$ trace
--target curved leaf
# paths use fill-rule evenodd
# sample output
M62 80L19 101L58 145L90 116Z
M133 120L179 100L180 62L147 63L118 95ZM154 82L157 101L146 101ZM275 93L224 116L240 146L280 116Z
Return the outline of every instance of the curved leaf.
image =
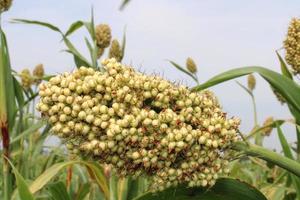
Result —
M11 145L18 141L24 137L35 132L37 130L46 124L45 121L41 121L37 122L36 124L34 124L24 131L16 136L16 137L11 140L10 143Z
M75 63L76 63L78 68L82 66L80 66L78 65L76 59L77 59L81 62L79 63L84 63L84 66L87 67L91 67L92 65L88 62L84 56L80 54L80 53L75 47L67 38L68 37L63 36L63 41L64 39L65 44L68 48L67 52L68 52L74 55Z
M294 159L291 148L290 147L284 135L280 126L280 125L277 124L277 131L280 142L285 156L289 158L294 160ZM292 183L294 186L296 192L299 197L300 197L300 178L294 175L295 174L290 174Z
M8 160L13 170L16 180L17 187L19 195L21 200L33 200L35 199L33 195L30 191L27 184L26 183L24 179L18 171L10 161Z
M13 21L11 22L18 23L31 24L43 26L48 28L52 30L57 32L62 33L59 28L49 23L38 21L34 20L18 19L13 19Z
M294 174L299 177L300 177L300 163L296 161L283 156L277 153L257 145L247 144L243 142L235 142L233 146L231 148L238 151L243 152L248 155L251 156L257 157L266 161L268 161L281 167Z
M252 186L248 185L249 184L234 179L228 178L222 178L217 180L216 184L212 187L206 190L203 188L196 187L194 188L189 188L182 185L178 187L173 188L169 188L161 192L155 193L147 193L139 197L135 198L135 200L199 200L197 199L206 200L220 200L218 199L227 200L267 200L265 196L260 192Z
M131 0L123 0L123 1L120 7L120 10L123 10L130 1Z
M261 67L241 67L243 68L239 68L227 71L216 76L212 78L203 84L201 84L193 88L193 90L197 91L202 90L226 81L255 72L259 73L265 80L269 82L269 84L277 90L287 101L290 104L296 109L296 111L300 112L300 89L299 85L298 85L289 78L274 71Z
M85 24L81 21L77 21L73 23L72 23L69 28L65 34L66 37L70 35L77 30L83 26Z
M66 186L63 182L59 181L60 182L53 183L48 186L48 190L50 194L52 200L71 200L70 196L67 190Z
M293 79L293 77L287 66L285 62L277 51L276 50L276 54L280 62L281 67L281 71L283 75L291 79Z
M8 124L9 131L11 131L13 127L15 121L14 119L17 108L16 103L16 97L14 88L14 84L12 72L11 67L8 47L6 37L0 26L0 125Z
M100 170L100 167L93 163L77 160L73 161L71 161L59 163L53 165L49 168L34 181L33 182L30 186L30 192L35 193L41 189L54 177L64 168L70 165L79 164L84 165L88 170L93 179L94 178L108 200L109 195L109 191L107 182L105 177L103 171Z
M198 83L198 81L196 77L191 73L176 63L172 61L169 61L174 67L186 74L191 77L194 81Z

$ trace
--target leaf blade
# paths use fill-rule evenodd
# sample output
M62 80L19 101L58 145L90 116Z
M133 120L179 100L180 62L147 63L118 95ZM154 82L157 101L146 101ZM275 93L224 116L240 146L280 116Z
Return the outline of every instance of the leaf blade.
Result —
M220 199L225 200L266 200L266 197L260 192L258 190L247 184L234 179L228 178L222 178L217 180L216 184L208 190L204 188L189 188L185 186L181 185L180 187L166 189L166 190L154 194L149 192L141 196L134 199L135 200L176 200L187 200L189 199L194 200L198 199L205 200L216 200Z
M35 200L34 196L33 195L30 191L27 184L24 179L18 171L10 161L8 159L8 161L12 168L16 179L16 182L19 195L21 200Z
M300 99L300 89L299 85L298 85L290 79L278 73L263 67L241 67L224 72L210 79L206 82L195 87L191 89L197 91L198 91L218 84L232 79L256 72L258 73L282 95L299 113L300 111L300 101L297 99Z
M169 61L174 67L186 74L191 77L194 81L198 82L198 81L194 76L194 75L190 73L190 72L186 70L182 67L176 63L172 61Z

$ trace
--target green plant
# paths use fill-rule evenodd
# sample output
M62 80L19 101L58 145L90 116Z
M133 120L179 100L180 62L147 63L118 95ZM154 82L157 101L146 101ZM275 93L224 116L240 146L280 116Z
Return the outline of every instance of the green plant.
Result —
M237 82L251 97L253 104L254 121L253 130L249 133L245 134L238 132L241 140L232 139L225 148L213 139L205 138L205 145L214 147L219 156L225 151L230 153L230 177L219 177L211 187L200 187L196 185L208 185L203 179L201 184L192 182L189 178L195 175L195 171L191 170L193 166L188 165L189 173L184 181L175 178L182 176L172 176L177 164L189 156L178 156L181 160L171 160L172 170L168 164L164 166L169 174L162 180L167 180L173 184L160 185L160 180L155 184L156 188L163 190L155 193L149 192L153 177L159 176L159 171L153 170L151 174L141 166L140 152L134 143L123 146L118 155L110 158L110 152L103 153L102 144L107 138L95 141L96 128L93 134L89 130L86 137L75 137L68 131L53 131L68 142L66 146L72 154L67 154L64 145L45 146L45 142L50 134L50 129L57 127L50 125L58 120L65 121L72 110L63 109L66 115L50 113L49 108L53 105L47 92L48 86L59 85L63 82L52 75L45 75L40 64L32 74L28 69L18 73L12 70L5 35L1 27L0 38L0 122L2 145L1 153L3 157L0 163L2 167L0 183L0 192L2 199L63 199L104 199L117 200L134 199L138 200L151 199L246 199L300 199L300 166L299 162L300 154L300 107L299 84L294 80L284 59L276 52L281 65L281 74L263 67L244 67L228 71L214 77L206 82L199 84L196 65L191 58L187 58L186 67L182 67L171 60L172 65L192 78L197 85L193 88L179 90L184 93L195 94L201 98L211 100L215 98L204 89L241 76L248 75L248 88ZM99 76L106 74L105 81L112 77L125 77L126 69L122 74L115 73L118 67L114 66L117 62L110 63L113 59L101 65L99 58L105 56L104 50L110 46L109 55L119 61L123 59L125 51L125 33L121 45L115 40L111 43L111 33L108 25L101 25L95 28L93 14L89 22L81 21L76 21L64 32L54 25L44 22L18 19L13 22L39 25L50 29L60 34L66 46L66 51L73 56L75 65L84 74L78 73L78 80L84 81L90 72ZM286 102L294 119L290 120L270 120L266 123L260 125L257 119L256 103L254 95L255 81L253 73L257 73L269 83L272 90ZM172 102L173 96L164 95L169 97L170 104L165 103L165 98L141 102L146 110L150 108L156 112L162 109L176 110L176 106L186 107L187 101L181 102L186 95L179 96L176 102ZM86 58L73 44L68 37L84 26L90 35L84 38L88 49L90 58ZM271 151L263 147L263 140L268 136L267 131L276 130L284 154ZM108 96L105 102L98 103L100 110L110 112L109 123L121 119L124 113L117 117L111 113L120 110L120 105L113 105ZM217 124L212 125L204 120L204 114L199 111L197 116L182 113L184 119L192 117L203 120L202 124L195 124L191 123L192 129L188 129L188 134L193 132L194 127L200 126L212 131L211 135L216 134ZM298 141L295 146L288 143L281 128L285 122L295 127ZM49 114L49 120L54 122L49 125L35 113L36 98L40 92L43 97L38 107L42 112L44 116ZM158 123L155 118L145 118L143 122L147 129L139 134L153 133L149 130ZM91 123L97 124L94 116L85 116L78 113L73 118L78 123L78 117ZM145 141L139 137L147 150L153 147L155 139L160 138L159 143L164 143L162 138L156 136L149 142ZM188 146L186 154L193 152L198 153L196 145L187 145L179 139L176 144L179 148L182 144ZM70 91L62 90L58 87L66 97L56 97L68 104L72 104ZM105 129L105 134L112 134L111 142L119 139L117 124L113 125L115 133ZM149 80L143 75L138 75L129 68L131 78L135 78L132 84L136 86L139 77L143 80ZM126 110L133 108L135 103L132 96L127 98L127 103L120 98L118 103L129 105ZM177 88L159 79L158 83L162 83L160 92L167 91L165 87L170 87L176 92ZM146 93L140 94L139 88L130 94L127 90L124 95L147 96L147 87L143 83ZM105 85L86 80L91 87L100 89ZM42 85L40 90L35 86L42 81L49 83L47 87ZM90 88L82 87L82 93L90 94ZM176 153L166 151L167 158L172 158ZM164 153L163 148L154 155L159 156ZM173 115L170 120L176 125L177 121ZM66 79L76 73L60 76ZM205 148L206 153L215 152L209 148ZM103 160L116 166L103 164ZM96 142L99 148L90 147ZM158 162L153 162L150 167L156 166ZM149 85L156 83L152 78ZM213 115L222 111L212 111ZM237 130L237 122L232 129ZM139 176L140 172L149 176ZM207 174L206 178L215 174ZM80 151L82 156L76 156ZM213 108L220 108L214 104ZM254 137L255 144L251 144ZM124 5L129 2L124 0ZM72 122L67 124L72 127ZM176 132L172 128L171 133ZM208 108L204 106L203 111ZM133 134L132 139L137 135ZM187 182L192 183L187 186ZM77 92L81 93L79 88ZM179 138L180 134L175 137Z

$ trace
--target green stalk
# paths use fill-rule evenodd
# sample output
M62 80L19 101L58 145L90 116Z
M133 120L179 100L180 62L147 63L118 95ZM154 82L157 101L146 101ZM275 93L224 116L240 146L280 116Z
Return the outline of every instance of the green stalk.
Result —
M3 43L1 42L3 41L1 37L0 40L0 56L1 60L0 67L0 127L2 138L3 156L2 154L3 160L3 164L2 168L3 172L3 199L6 200L10 200L11 190L11 177L10 166L7 160L8 157L9 159L9 131L7 106L6 93L6 76L5 78L6 71L5 60L3 60L3 55L5 55L5 48ZM2 32L1 25L0 23L0 31ZM1 20L1 12L0 14L0 22ZM1 35L2 38L2 34Z
M3 123L1 120L0 124L1 128L2 139L3 153L3 199L6 200L10 200L11 190L11 171L10 166L7 160L8 157L9 159L9 136L7 123Z
M297 138L297 160L300 161L300 128L297 124L296 126L296 130ZM299 124L299 122L296 123Z
M9 57L9 53L6 38L1 26L1 11L0 14L0 127L2 138L3 160L3 164L2 168L3 172L3 188L2 192L4 200L10 200L13 188L12 182L13 176L10 165L7 161L9 157L10 152L11 148L10 143L10 134L13 129L15 121L15 114L17 110L15 98L13 77L12 77Z
M244 152L246 155L256 157L266 161L268 161L279 166L296 175L300 178L300 163L298 163L298 162L283 156L277 153L259 146L255 145L247 144L243 142L236 142L232 147L232 149Z
M255 126L259 125L258 124L257 115L257 110L255 98L252 92L251 91L251 96L250 94L252 101L253 106L254 120Z
M252 92L250 92L251 99L252 99L253 108L254 122L254 126L256 130L258 127L257 111L255 98ZM256 133L255 138L255 144L261 146L262 146L263 138L261 133L260 131Z

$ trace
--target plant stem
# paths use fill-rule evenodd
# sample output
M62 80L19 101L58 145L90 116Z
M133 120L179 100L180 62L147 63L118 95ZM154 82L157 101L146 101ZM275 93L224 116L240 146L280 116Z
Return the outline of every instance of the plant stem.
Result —
M238 151L242 151L249 156L257 157L263 160L268 161L281 167L285 169L299 177L300 177L300 163L298 163L298 162L283 156L277 153L257 145L253 145L247 144L243 142L236 142L231 148Z
M255 98L252 92L250 94L252 100L253 108L254 122L254 126L256 130L258 127L257 111L256 103ZM262 146L263 138L261 133L260 131L256 133L255 138L255 144L261 146Z
M254 119L254 123L256 127L258 125L257 114L257 110L255 98L252 92L251 95L252 93L251 97L253 105Z
M296 125L296 129L297 139L297 158L299 162L300 160L300 127ZM297 124L299 124L298 121Z
M2 137L3 155L3 199L6 200L10 200L11 190L11 183L10 174L11 176L10 170L10 166L7 159L9 159L9 135L7 123L3 124L0 124L1 128Z
M72 179L73 169L71 168L73 168L71 164L67 169L66 185L68 191L70 191L70 188Z

